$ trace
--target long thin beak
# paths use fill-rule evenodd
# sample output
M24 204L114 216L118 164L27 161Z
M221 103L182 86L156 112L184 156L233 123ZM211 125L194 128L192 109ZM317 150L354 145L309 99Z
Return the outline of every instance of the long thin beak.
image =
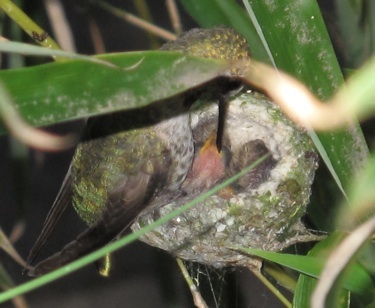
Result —
M219 153L221 153L223 142L224 131L225 123L227 112L227 104L224 96L220 95L218 98L218 123L216 141L216 146Z

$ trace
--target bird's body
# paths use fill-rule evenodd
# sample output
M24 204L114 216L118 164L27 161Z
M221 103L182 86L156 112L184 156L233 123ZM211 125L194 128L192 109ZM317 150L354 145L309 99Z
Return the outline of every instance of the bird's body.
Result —
M127 130L85 141L78 146L72 162L73 203L78 213L85 222L91 225L98 221L102 212L111 204L110 200L122 200L128 212L139 212L138 205L152 202L156 206L166 201L172 193L178 189L184 179L192 161L194 149L187 109L184 113L162 120L158 124L146 127ZM92 124L95 130L97 125L102 125L102 120ZM174 159L174 153L178 153L179 159ZM171 139L171 131L174 133Z
M129 118L129 114L125 113L92 119L89 123L82 141L78 146L72 161L70 175L71 189L73 205L80 217L90 226L78 236L76 240L68 244L59 252L39 264L29 272L29 275L38 276L59 267L108 243L130 225L138 214L147 207L152 208L157 207L169 202L174 198L190 167L194 154L194 146L189 121L188 109L181 100L166 102L166 106L174 104L173 108L166 107L165 111L158 116L155 108L145 108L141 119ZM139 127L138 120L149 119L154 125Z
M67 201L66 195L70 193L70 185L74 207L81 218L90 226L78 236L76 240L68 244L59 252L36 265L28 274L32 276L39 276L70 262L110 242L126 229L142 211L158 207L170 202L179 192L180 187L190 168L194 154L194 143L189 121L189 108L192 102L189 96L175 97L139 110L104 116L92 119L89 123L82 141L77 148L66 181L47 218L41 234L30 253L29 262L33 261L51 231L54 222L66 207ZM249 54L247 44L244 38L231 29L222 27L207 30L197 29L188 32L176 41L167 44L161 49L178 51L183 53L205 57L238 60L249 59Z

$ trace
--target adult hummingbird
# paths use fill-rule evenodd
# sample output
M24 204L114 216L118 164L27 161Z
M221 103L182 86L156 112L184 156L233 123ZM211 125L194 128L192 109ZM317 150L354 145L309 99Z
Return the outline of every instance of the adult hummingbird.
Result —
M27 274L31 276L38 276L51 271L101 247L113 240L127 229L137 216L144 210L162 206L178 196L180 188L191 166L194 154L194 142L189 122L189 108L197 97L189 94L157 103L145 108L108 115L90 119L82 139L76 150L70 167L61 189L46 219L41 233L29 255L28 264L33 262L63 212L72 199L74 207L81 218L88 224L88 228L81 233L75 240L68 244L60 251L36 265ZM249 60L249 53L246 40L232 29L220 27L209 29L194 29L184 34L176 41L165 44L161 49L175 51L196 56L234 60ZM214 98L226 93L214 93L209 89ZM216 92L221 90L214 88Z

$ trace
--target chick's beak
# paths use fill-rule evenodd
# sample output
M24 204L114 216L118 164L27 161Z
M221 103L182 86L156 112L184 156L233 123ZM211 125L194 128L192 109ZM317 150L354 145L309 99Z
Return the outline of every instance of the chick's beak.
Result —
M200 150L198 155L201 156L207 155L208 153L212 155L219 155L220 160L221 159L223 155L221 151L222 150L218 148L217 143L217 135L216 131L213 131L208 138Z

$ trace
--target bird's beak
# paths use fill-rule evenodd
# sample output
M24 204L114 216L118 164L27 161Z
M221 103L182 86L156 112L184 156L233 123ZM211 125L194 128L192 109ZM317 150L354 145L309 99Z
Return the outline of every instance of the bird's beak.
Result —
M213 131L208 138L201 149L200 148L199 154L200 156L206 154L204 153L208 153L210 150L216 152L221 158L223 154L217 146L217 141L216 143L217 135L216 131Z

